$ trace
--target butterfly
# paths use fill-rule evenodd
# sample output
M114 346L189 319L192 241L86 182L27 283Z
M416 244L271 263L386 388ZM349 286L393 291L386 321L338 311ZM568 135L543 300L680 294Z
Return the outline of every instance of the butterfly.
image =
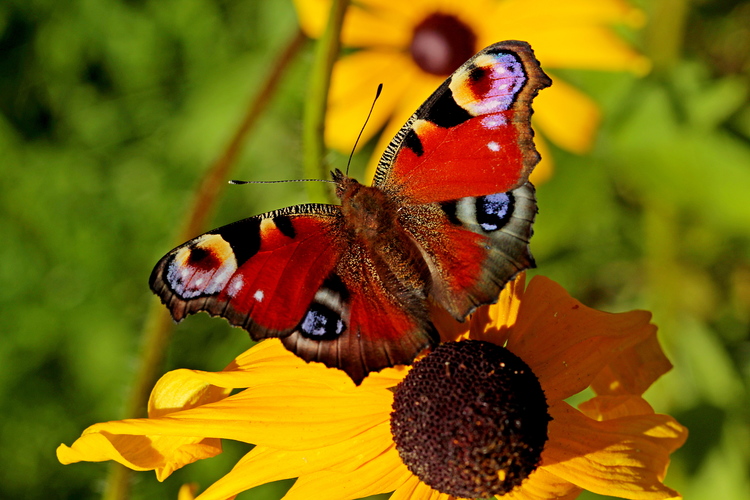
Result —
M504 285L522 270L535 266L528 246L537 209L534 189L527 179L540 157L535 148L530 123L532 98L551 84L527 42L504 41L485 48L461 66L416 111L388 145L379 162L372 185L367 187L337 170L331 173L341 205L301 204L258 215L210 231L173 249L156 264L149 284L177 321L202 310L248 331L253 340L276 337L296 356L344 370L357 385L371 372L412 361L420 353L441 341L429 311L436 305L461 322L479 306L495 302Z

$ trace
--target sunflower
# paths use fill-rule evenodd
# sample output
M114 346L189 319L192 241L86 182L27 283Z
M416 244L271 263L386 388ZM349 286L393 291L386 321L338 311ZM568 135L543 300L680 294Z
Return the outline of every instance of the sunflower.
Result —
M543 277L535 277L524 291L523 276L507 287L497 305L480 308L465 325L442 319L436 321L447 341L411 367L396 367L372 374L358 387L342 372L316 363L307 364L287 352L278 340L267 340L251 348L220 373L180 370L167 373L155 386L149 405L149 418L93 424L71 447L61 445L56 452L61 463L114 460L136 470L155 470L159 481L183 465L221 453L219 439L234 439L257 445L235 465L234 469L197 497L202 500L229 498L256 485L287 478L298 478L285 498L346 499L393 491L392 499L445 499L464 496L536 500L575 497L584 489L603 494L635 499L677 498L679 494L663 485L670 454L686 440L687 431L670 416L657 414L640 395L671 366L661 351L647 311L610 314L589 309L570 297L559 285ZM564 400L588 388L595 396L575 408Z
M482 48L501 40L514 39L528 41L555 84L535 99L534 126L548 139L563 149L579 154L589 150L600 119L598 107L590 98L554 74L557 69L629 70L639 73L647 71L649 62L625 43L611 28L617 24L636 26L643 23L642 13L622 0L577 0L570 2L551 0L411 0L407 2L388 0L357 0L347 12L341 36L343 45L354 50L336 63L332 77L326 128L326 140L329 146L347 153L355 142L359 123L366 116L377 84L384 83L384 89L363 138L368 139L377 131L385 127L376 151L382 151L401 126L426 98L457 68ZM322 32L328 15L330 0L295 0L300 25L309 36L318 37ZM550 173L550 156L544 140L536 140L543 159L531 180L538 182ZM377 157L370 164L372 174Z

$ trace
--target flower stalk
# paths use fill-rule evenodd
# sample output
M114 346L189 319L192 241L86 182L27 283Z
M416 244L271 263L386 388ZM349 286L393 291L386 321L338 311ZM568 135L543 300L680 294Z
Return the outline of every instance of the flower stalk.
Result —
M340 40L340 34L346 10L349 4L349 0L334 0L331 5L327 26L316 47L309 85L309 91L304 112L303 137L304 163L305 177L312 179L324 179L328 177L328 167L325 158L326 149L324 136L327 104L333 66L338 57L341 45ZM306 184L311 201L332 201L332 195L326 184L311 182Z

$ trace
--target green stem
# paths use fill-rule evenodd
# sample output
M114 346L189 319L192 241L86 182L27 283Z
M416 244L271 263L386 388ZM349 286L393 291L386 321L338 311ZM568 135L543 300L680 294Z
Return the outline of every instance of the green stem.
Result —
M679 60L684 42L686 21L689 7L687 0L659 0L653 8L646 31L647 48L648 54L652 60L655 72L661 73L670 68Z
M676 229L677 225L677 216L675 207L668 203L650 196L645 199L645 215L644 219L646 274L648 286L650 308L654 314L655 321L659 326L660 336L668 350L674 345L675 333L680 330L674 319L679 317L679 310L676 291L682 286L680 277L682 272L678 263L678 249L680 238Z
M326 149L324 139L326 110L333 66L340 52L340 34L343 23L344 15L349 4L349 0L333 0L327 25L324 33L317 43L305 109L303 139L305 178L322 179L328 178L328 166L325 160ZM332 196L327 184L310 182L306 185L311 201L332 201Z
M227 179L229 172L241 153L248 135L276 91L283 74L302 46L306 38L298 29L287 44L257 95L251 101L243 119L220 156L213 163L206 172L197 189L189 216L177 239L180 243L195 236L203 231L220 195L227 184ZM151 303L143 333L143 341L140 361L126 405L125 418L138 418L145 416L147 403L151 390L163 367L166 349L169 343L174 324L166 308L155 298ZM117 463L111 463L103 496L103 500L124 500L129 497L130 483L132 471Z

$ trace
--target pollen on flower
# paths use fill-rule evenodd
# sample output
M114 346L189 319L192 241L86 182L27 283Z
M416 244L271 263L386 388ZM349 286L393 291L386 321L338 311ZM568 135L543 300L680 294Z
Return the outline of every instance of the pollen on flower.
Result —
M508 493L523 482L538 466L547 436L548 416L546 399L538 379L522 360L506 349L487 342L470 340L442 344L430 354L415 364L407 376L396 388L391 416L391 429L400 457L410 471L435 490L458 497L488 497Z

